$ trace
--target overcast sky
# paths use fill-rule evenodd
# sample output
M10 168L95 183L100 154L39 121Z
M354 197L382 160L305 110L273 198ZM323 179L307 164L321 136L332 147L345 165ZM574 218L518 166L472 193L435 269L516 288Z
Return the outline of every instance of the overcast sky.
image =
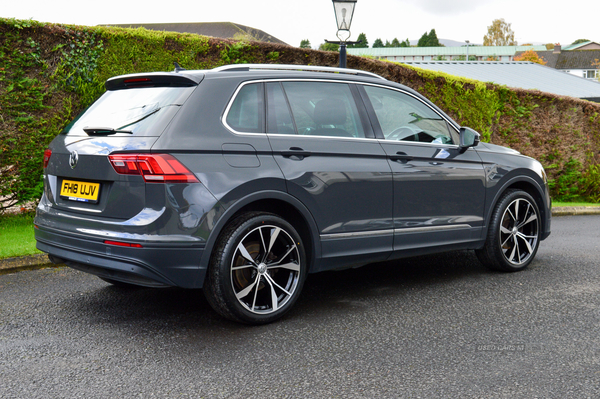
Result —
M355 40L360 32L366 33L370 46L376 38L390 41L394 38L416 40L424 33L435 29L439 39L449 39L481 44L489 26L494 19L503 18L512 25L518 44L535 42L569 44L581 38L600 42L600 0L579 0L572 3L558 2L545 2L535 0L358 0L352 22L350 40ZM0 17L92 26L102 24L189 22L232 22L260 29L291 45L298 46L302 39L309 39L314 49L325 40L337 40L334 11L331 0L304 0L300 1L280 0L178 0L165 2L128 0L77 1L71 0L26 0L22 1L0 0Z

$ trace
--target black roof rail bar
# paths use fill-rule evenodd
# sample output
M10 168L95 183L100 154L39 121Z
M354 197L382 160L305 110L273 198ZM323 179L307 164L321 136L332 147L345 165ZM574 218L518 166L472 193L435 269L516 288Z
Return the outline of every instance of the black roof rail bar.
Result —
M226 65L212 69L212 71L220 72L225 71L239 71L262 70L280 70L299 71L322 72L346 74L376 78L386 80L382 76L369 72L353 69L331 67L319 66L295 65L273 64L234 64L232 65Z

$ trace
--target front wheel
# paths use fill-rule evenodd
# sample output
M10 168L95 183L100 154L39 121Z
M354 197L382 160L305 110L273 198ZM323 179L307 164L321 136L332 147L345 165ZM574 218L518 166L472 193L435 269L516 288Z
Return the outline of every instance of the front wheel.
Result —
M204 290L205 296L212 307L220 314L229 319L250 324L265 324L281 317L291 308L298 298L306 275L307 268L304 248L299 234L288 222L274 214L254 212L241 215L224 229L212 254Z
M538 249L540 240L539 236L540 230L540 215L538 207L534 199L526 192L519 190L509 190L500 199L493 212L485 245L482 249L475 252L482 263L491 269L510 272L523 270L532 262Z

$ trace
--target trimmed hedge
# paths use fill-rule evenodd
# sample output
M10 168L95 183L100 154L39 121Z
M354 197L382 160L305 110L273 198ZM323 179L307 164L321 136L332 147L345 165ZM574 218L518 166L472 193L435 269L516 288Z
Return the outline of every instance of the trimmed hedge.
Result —
M190 34L132 29L59 25L0 18L0 197L4 198L0 210L13 203L39 199L41 195L43 150L68 122L104 92L103 82L109 77L127 73L172 70L174 60L187 69L207 69L231 63L275 63L332 66L338 66L338 54L269 43L240 41L212 38ZM348 67L372 72L420 91L461 124L472 127L482 133L484 140L511 147L542 162L549 174L553 199L562 201L579 200L600 202L600 104L535 91L515 89L418 69L399 64L360 57L348 56Z

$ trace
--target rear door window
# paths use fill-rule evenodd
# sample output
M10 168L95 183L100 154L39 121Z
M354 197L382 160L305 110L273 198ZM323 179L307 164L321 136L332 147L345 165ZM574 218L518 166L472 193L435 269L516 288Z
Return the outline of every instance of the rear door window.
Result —
M284 95L273 96L273 103L269 100L269 113L277 115L276 129L288 128L286 126L293 127L298 135L323 136L364 138L365 134L357 108L349 85L344 83L314 82L300 81L302 82L282 82ZM291 126L285 108L280 102L284 97L288 99L289 105L288 116L291 111Z
M268 124L267 131L268 133L289 134L297 134L297 130L291 114L291 111L280 82L276 83L267 83L267 90L268 114Z

